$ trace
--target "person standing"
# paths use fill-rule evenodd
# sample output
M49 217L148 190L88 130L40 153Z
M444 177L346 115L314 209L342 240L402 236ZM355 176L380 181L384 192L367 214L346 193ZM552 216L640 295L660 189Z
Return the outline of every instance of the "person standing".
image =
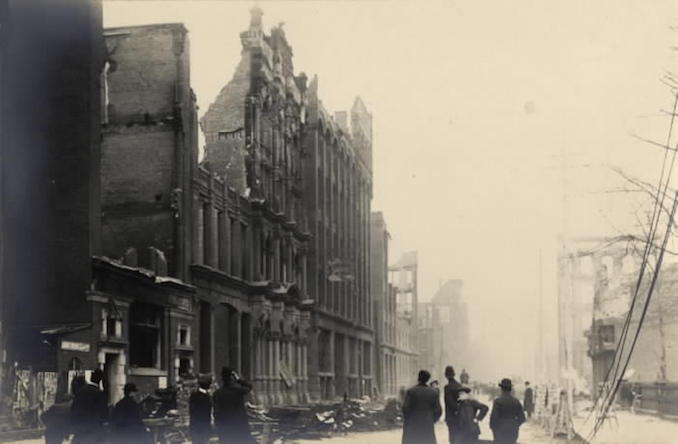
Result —
M435 435L434 426L435 422L439 419L442 414L442 409L439 398L439 392L427 385L431 375L427 370L421 370L418 375L418 384L406 391L405 398L402 409L404 424L403 429L402 444L437 444Z
M71 421L74 433L74 444L97 444L105 441L105 433L104 424L108 418L108 408L106 396L100 388L100 384L103 378L103 372L99 369L95 369L90 378L90 382L80 389L75 395L71 408Z
M467 387L463 387L460 391L459 396L458 419L456 438L460 444L477 444L480 433L480 428L478 424L485 418L489 410L488 406L476 400L470 395L471 389Z
M245 405L246 399L252 388L250 384L240 378L238 374L231 368L225 367L222 370L222 375L223 385L214 393L213 402L215 423L220 444L253 444L254 442L250 430Z
M124 397L115 405L112 415L112 425L113 439L114 443L125 444L140 444L145 443L148 439L146 428L143 422L141 406L136 401L134 396L137 392L137 386L133 383L126 383L123 388Z
M535 408L534 397L534 393L529 381L525 381L525 388L523 404L524 409L528 419L532 417Z
M43 412L40 418L45 427L45 440L46 444L60 444L70 436L71 432L70 409L71 409L72 399L68 393L62 393L57 396L56 401L50 408Z
M461 384L465 386L469 384L470 378L469 374L467 373L465 369L462 369L462 372L460 376L460 380Z
M204 376L199 379L197 390L191 394L189 401L189 407L190 429L193 444L207 444L211 436L212 402L212 398L208 391L212 381L211 377Z
M515 444L517 441L520 427L525 421L525 416L521 402L511 394L512 390L512 383L510 379L504 378L500 383L501 395L494 400L490 421L490 427L493 433L495 443L506 444Z
M455 430L457 426L458 404L459 394L462 386L455 378L455 372L453 366L447 366L445 370L445 376L448 380L448 384L444 388L445 416L445 421L448 428L448 438L450 444L455 444Z

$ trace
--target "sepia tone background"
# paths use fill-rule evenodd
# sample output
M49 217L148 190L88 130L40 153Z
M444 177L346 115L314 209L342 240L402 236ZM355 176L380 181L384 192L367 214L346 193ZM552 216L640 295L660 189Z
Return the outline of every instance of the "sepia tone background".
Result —
M557 364L557 299L556 266L560 236L609 235L639 232L635 213L647 203L646 196L625 192L626 182L609 167L616 166L635 176L654 182L664 153L633 136L663 141L673 100L670 89L659 79L675 65L675 1L640 1L450 1L420 1L261 1L266 28L284 22L288 38L294 43L295 70L317 75L325 107L332 112L349 109L354 95L360 95L374 116L374 210L384 212L392 238L390 255L393 262L406 250L419 250L419 301L429 300L443 279L464 279L463 293L469 308L471 341L476 353L471 363L453 363L474 369L473 378L491 381L505 375L534 376L541 294L543 318L541 325L551 371ZM108 1L104 3L104 27L182 21L188 29L191 46L191 80L202 114L223 84L232 78L242 46L235 36L246 23L251 2L211 1ZM543 260L541 293L539 263L540 250Z

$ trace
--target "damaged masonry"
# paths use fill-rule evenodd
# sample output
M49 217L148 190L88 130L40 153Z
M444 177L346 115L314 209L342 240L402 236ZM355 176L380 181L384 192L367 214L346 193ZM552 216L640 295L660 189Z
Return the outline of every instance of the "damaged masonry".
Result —
M75 375L100 367L105 373L104 388L110 406L122 399L124 385L133 382L148 399L193 387L198 374L217 375L222 367L231 367L254 385L252 402L266 407L372 396L396 390L375 385L373 300L370 291L370 222L372 187L372 117L359 97L350 111L329 115L319 99L318 79L294 73L291 47L281 26L264 33L261 9L252 8L249 28L241 34L242 56L233 76L200 119L190 81L190 45L186 28L178 23L101 29L100 5L95 2L84 18L70 26L83 40L83 51L94 48L91 58L79 58L72 69L85 72L90 84L63 79L64 88L87 97L96 113L62 115L64 126L80 118L81 143L74 148L55 139L49 149L58 152L68 149L76 162L65 166L55 160L45 174L84 192L80 195L55 195L62 206L85 209L66 213L56 210L48 217L71 227L71 238L80 248L67 251L80 257L60 273L56 267L71 258L46 254L44 267L70 287L48 286L33 295L33 303L50 309L19 313L17 301L4 301L3 313L5 364L3 391L16 407L38 414L53 404L57 394L67 392ZM205 135L204 158L199 160L198 131ZM21 282L9 282L12 294L24 294ZM25 387L18 393L15 380Z

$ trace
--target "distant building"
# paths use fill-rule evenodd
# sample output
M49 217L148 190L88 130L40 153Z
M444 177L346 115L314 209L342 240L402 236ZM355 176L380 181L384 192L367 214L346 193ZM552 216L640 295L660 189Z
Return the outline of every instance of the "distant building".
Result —
M438 377L444 377L444 367L452 364L459 375L464 368L471 372L473 365L473 355L469 341L469 328L467 307L462 295L463 280L447 280L437 291L430 303L419 303L419 336L420 366L427 368Z
M594 286L595 275L592 259L588 252L600 242L608 242L610 239L568 239L563 245L563 249L558 259L558 328L559 332L558 357L558 366L556 376L563 384L565 375L570 374L577 380L575 390L585 392L590 391L592 386L592 372L591 361L588 355L588 341L587 336L593 314Z
M593 314L588 341L588 352L592 362L594 387L599 387L604 381L613 359L636 288L641 259L638 255L630 254L626 248L610 247L598 251L591 256L595 278L594 282L595 290ZM624 378L629 381L654 384L659 383L678 382L678 358L673 351L678 347L678 303L675 296L678 289L678 264L669 264L665 262L658 279L632 356ZM628 350L639 321L641 309L647 296L652 274L648 268L641 286L633 315L631 319L626 348Z
M394 287L388 282L388 246L390 238L382 212L373 212L371 216L371 292L373 303L373 315L375 330L375 373L378 390L380 395L386 397L392 397L397 395L395 367L396 345L396 293Z
M393 286L396 297L395 312L396 310L395 327L396 334L395 343L395 355L396 385L398 389L410 386L416 382L416 373L418 369L419 361L417 315L418 311L418 278L417 274L418 266L417 251L411 251L403 254L395 264L389 267L389 283Z

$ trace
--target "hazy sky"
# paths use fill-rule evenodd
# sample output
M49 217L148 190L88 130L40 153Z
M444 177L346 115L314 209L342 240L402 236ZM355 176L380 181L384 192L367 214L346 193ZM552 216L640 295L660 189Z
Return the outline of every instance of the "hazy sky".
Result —
M531 374L534 353L538 288L538 260L540 248L544 259L543 290L550 340L555 337L557 235L564 229L571 234L613 234L631 229L640 196L608 193L624 185L606 166L613 164L651 181L658 175L662 153L630 137L631 132L663 142L669 119L659 111L672 107L671 91L658 79L676 64L671 48L678 35L670 30L676 16L676 3L669 0L627 0L498 1L494 0L386 1L261 1L266 28L282 22L294 51L295 70L319 75L320 96L330 112L349 108L356 94L361 96L374 115L374 210L384 211L392 238L392 260L405 250L418 249L420 261L420 299L429 300L441 279L464 278L475 347L488 366L467 365L475 376L494 379L507 374ZM240 58L239 33L248 27L250 2L212 1L118 1L105 3L105 26L171 22L184 22L190 33L192 82L202 113L231 76Z

